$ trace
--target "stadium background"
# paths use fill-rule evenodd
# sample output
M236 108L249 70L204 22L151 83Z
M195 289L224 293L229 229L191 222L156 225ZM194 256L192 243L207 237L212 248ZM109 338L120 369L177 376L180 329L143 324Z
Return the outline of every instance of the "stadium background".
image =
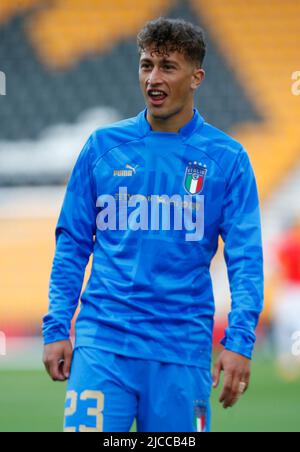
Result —
M207 77L197 96L197 106L206 120L229 133L244 144L249 153L256 172L262 206L264 243L266 262L266 309L260 325L251 388L237 408L224 413L213 395L214 431L300 431L300 381L285 381L277 372L273 357L274 350L270 326L274 295L273 275L275 266L272 251L278 239L292 219L300 215L300 134L299 129L300 97L292 93L292 74L300 70L299 52L300 40L300 0L231 0L180 0L109 0L0 0L0 68L6 79L6 95L0 95L0 311L0 431L53 431L61 429L65 386L51 383L42 371L41 358L41 319L47 308L48 281L54 250L54 229L68 175L83 144L94 129L113 121L136 115L144 106L138 83L138 59L134 38L146 20L162 15L188 19L204 27L208 43L208 54L204 65ZM221 248L213 263L213 278L217 309L215 340L216 346L226 325L230 297ZM6 338L6 355L2 357L4 334Z

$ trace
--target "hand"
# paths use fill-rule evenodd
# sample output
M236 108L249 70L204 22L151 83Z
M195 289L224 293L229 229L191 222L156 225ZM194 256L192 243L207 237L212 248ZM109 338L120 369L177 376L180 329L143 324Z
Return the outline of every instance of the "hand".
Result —
M219 384L220 380L221 371L224 371L224 382L222 392L219 400L223 405L224 409L234 406L242 394L244 394L248 388L250 379L250 373L251 361L243 356L239 354L224 350L219 357L216 362L213 373L213 387L217 388Z
M71 365L73 354L73 348L72 344L70 340L61 341L49 344L44 347L44 351L43 362L48 373L53 380L54 381L64 381L68 379L70 374Z

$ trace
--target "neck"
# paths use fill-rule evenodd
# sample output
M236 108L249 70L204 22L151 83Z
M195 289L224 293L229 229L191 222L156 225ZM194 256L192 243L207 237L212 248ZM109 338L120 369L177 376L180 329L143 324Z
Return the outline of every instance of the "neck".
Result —
M181 128L182 128L191 121L194 115L193 107L189 107L189 108L173 115L167 118L161 118L153 116L149 111L149 108L147 111L147 119L150 124L153 131L160 132L167 132L178 133Z

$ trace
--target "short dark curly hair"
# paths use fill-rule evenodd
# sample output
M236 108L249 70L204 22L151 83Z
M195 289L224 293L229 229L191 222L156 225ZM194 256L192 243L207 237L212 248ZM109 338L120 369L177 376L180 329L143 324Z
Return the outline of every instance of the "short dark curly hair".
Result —
M159 18L146 23L144 27L139 33L137 37L137 43L140 54L146 49L153 45L155 46L155 52L162 54L167 54L168 52L177 51L183 54L191 61L202 66L206 53L207 45L206 47L204 32L200 27L193 24L182 19L174 19L159 17Z

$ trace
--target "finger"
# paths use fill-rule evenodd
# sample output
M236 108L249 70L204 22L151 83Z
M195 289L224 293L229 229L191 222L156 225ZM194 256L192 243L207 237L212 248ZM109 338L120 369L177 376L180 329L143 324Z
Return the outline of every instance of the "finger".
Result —
M47 372L49 375L49 370L48 359L46 354L45 351L44 351L42 359L42 361Z
M213 387L216 388L218 387L220 381L220 377L222 369L222 366L220 361L219 361L215 364L213 372Z
M228 397L228 399L225 404L224 402L224 407L225 409L234 406L242 395L241 390L241 383L242 379L241 374L237 373L234 377L232 383L231 393Z
M44 366L49 376L51 376L50 373L50 369L48 361L44 361Z
M72 361L72 357L73 353L71 352L66 352L64 357L63 374L66 379L68 379L70 375L71 365Z
M60 362L58 359L54 359L50 361L49 364L50 375L54 381L65 381L65 377L60 366Z
M245 385L244 393L249 389L250 383L250 372L247 372L243 375L242 382L244 382L246 386Z
M227 371L227 373L225 370L225 375L224 379L223 388L219 399L220 403L222 403L226 404L228 401L230 397L232 387L233 375L231 372Z

